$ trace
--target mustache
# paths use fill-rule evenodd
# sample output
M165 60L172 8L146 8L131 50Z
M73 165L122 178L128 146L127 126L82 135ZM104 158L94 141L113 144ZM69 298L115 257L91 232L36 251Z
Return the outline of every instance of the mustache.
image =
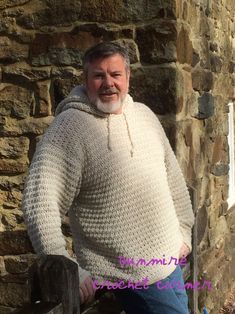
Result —
M118 93L119 92L114 86L113 88L109 88L101 89L99 92L99 94L109 94Z

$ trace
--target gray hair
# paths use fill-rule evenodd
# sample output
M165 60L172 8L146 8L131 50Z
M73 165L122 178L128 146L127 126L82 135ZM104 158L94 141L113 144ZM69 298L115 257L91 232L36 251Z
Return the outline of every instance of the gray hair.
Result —
M118 44L113 42L102 42L98 44L94 46L93 46L86 51L83 57L83 68L85 73L87 73L87 70L88 66L91 62L100 58L103 58L111 56L115 54L120 54L123 58L125 63L126 71L129 71L130 67L130 61L128 53L126 49Z

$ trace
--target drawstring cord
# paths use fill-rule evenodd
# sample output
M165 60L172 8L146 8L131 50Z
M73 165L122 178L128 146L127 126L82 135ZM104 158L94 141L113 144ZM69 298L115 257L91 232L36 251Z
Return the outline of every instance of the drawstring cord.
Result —
M108 150L112 151L111 144L111 136L110 132L111 134L110 125L110 116L112 115L108 115L107 120L107 132L108 130L107 134L108 132L107 137L107 142Z
M131 157L133 157L134 150L134 146L133 142L131 138L131 135L129 126L127 118L125 113L123 113L123 115L125 119L127 129L129 140L131 145L131 149L130 154L131 152Z
M132 158L133 157L134 151L134 146L133 142L131 138L131 134L130 129L127 118L125 113L123 113L124 118L127 130L128 136L131 146L130 154ZM112 151L111 142L111 126L110 128L111 121L110 119L111 115L108 115L107 120L107 142L108 150Z

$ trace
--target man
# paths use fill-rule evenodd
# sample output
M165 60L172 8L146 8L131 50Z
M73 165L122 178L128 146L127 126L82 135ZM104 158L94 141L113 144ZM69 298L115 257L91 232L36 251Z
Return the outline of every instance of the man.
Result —
M186 290L169 289L163 291L156 288L155 282L175 279L182 283L182 274L179 266L169 262L172 257L176 259L187 255L191 249L191 230L194 220L189 196L183 177L173 152L158 119L150 109L143 104L134 102L128 92L130 73L130 61L126 50L115 43L100 43L86 52L84 58L84 86L75 87L68 97L58 105L53 122L38 145L30 169L24 192L23 207L30 237L36 252L41 256L48 254L68 255L65 249L65 242L61 232L61 216L68 211L80 276L80 299L82 303L91 299L101 283L118 282L122 284L115 292L122 303L127 314L188 313ZM143 262L136 267L133 260L150 260L165 259L168 263L146 266ZM123 257L133 262L126 266L119 262ZM124 282L136 283L132 288L123 289Z

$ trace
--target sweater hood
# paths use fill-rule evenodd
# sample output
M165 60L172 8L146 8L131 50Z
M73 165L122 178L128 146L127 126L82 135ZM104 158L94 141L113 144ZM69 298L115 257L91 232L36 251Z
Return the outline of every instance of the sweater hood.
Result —
M108 140L107 145L110 151L112 150L111 143L111 118L113 114L103 112L96 108L95 105L91 104L89 100L84 86L76 86L64 100L59 103L55 111L55 116L59 115L62 112L67 110L71 108L86 112L93 115L108 119L107 120L107 126ZM127 93L125 100L125 104L123 108L123 113L122 113L127 131L127 135L128 135L131 147L130 153L132 157L133 155L134 146L132 140L131 133L126 113L125 114L126 109L133 104L133 100L131 96Z

